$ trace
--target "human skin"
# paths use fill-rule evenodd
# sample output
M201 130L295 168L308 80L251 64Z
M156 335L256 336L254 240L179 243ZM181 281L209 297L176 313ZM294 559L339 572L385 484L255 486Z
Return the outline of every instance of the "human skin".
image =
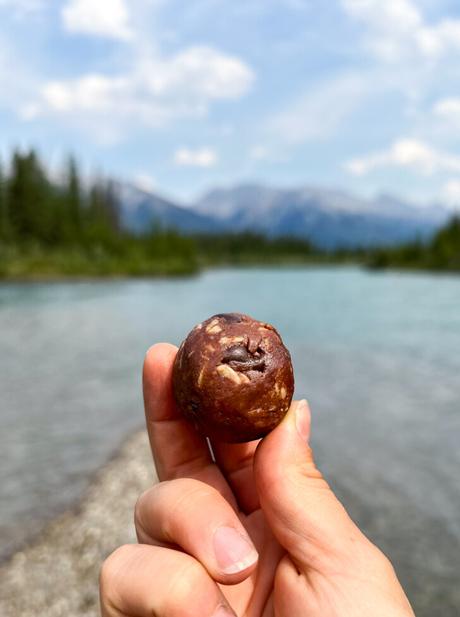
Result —
M178 412L172 394L172 368L177 349L171 345L159 344L150 349L145 360L143 377L146 418L151 446L160 482L141 496L136 506L135 521L139 544L120 547L104 563L101 573L101 604L103 617L221 617L232 615L245 617L406 617L414 614L389 560L355 525L316 467L310 446L310 413L306 401L294 402L281 424L262 441L243 444L212 443L215 463L206 442Z

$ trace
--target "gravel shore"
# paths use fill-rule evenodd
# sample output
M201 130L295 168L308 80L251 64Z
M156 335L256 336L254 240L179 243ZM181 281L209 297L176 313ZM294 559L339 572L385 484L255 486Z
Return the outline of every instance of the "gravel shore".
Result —
M119 545L136 541L133 523L133 508L139 494L156 481L146 432L138 433L127 440L117 456L98 473L83 499L77 511L63 515L51 523L31 546L16 554L0 570L0 616L5 617L99 617L98 578L100 566L104 558Z

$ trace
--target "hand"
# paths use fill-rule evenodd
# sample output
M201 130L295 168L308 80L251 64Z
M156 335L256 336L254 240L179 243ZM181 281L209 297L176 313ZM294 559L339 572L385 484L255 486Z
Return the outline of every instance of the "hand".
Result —
M124 546L113 553L104 564L101 575L101 600L103 617L222 617L235 614L241 617L399 617L414 615L389 561L358 529L317 469L308 443L310 432L310 415L307 402L293 403L284 421L262 441L235 445L212 443L214 462L206 442L178 412L173 401L171 377L176 348L162 343L152 348L147 355L144 367L144 394L148 431L160 482L141 496L136 507L135 520L139 544Z

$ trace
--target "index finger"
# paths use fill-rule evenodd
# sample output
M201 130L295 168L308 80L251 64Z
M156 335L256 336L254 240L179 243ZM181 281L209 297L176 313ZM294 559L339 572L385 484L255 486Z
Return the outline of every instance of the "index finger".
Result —
M206 441L182 415L175 404L172 387L172 370L177 348L171 344L161 343L154 346L148 351L144 362L143 377L143 390L147 427L153 456L160 481L184 477L194 478L215 487L235 508L236 504L232 491L217 466L213 461Z

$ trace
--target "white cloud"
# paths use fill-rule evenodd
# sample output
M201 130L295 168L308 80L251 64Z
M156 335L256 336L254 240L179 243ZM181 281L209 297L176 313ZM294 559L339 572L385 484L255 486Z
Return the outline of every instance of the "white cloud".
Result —
M448 205L455 208L460 210L460 179L452 179L447 182L444 186L442 190L442 194L445 201Z
M433 110L434 115L447 123L447 127L450 132L453 129L460 130L460 98L446 98L440 100L434 105Z
M134 175L132 182L137 188L143 191L148 192L153 192L157 187L157 181L150 173L146 172L139 172Z
M345 168L352 174L358 176L363 176L374 170L382 168L408 168L422 175L432 175L439 172L460 172L460 157L436 149L420 141L413 139L402 139L395 142L389 149L371 154L365 157L354 159L345 164Z
M22 115L29 119L47 115L72 117L96 126L96 131L106 132L108 125L113 135L114 126L118 132L122 131L124 122L152 127L162 127L175 118L205 116L213 99L235 99L244 95L250 87L254 78L252 70L241 60L209 47L191 47L169 58L147 57L134 59L132 71L113 76L96 73L85 75L75 79L50 81L42 85L39 101L26 101L22 108Z
M414 4L409 0L387 0L384 4L378 0L342 0L342 4L344 8L349 14L366 22L376 28L391 29L407 32L412 30L420 26L422 22L420 14Z
M460 116L460 98L446 98L438 101L434 106L434 114L445 117L456 117Z
M91 111L98 111L106 109L124 92L128 85L126 79L122 78L109 78L102 75L93 74L75 80L63 81L55 81L47 83L42 90L43 101L54 111L64 113L76 110Z
M151 90L158 95L186 91L192 94L198 94L208 99L217 99L238 98L247 92L253 81L254 75L251 69L238 58L224 54L212 48L204 46L197 46L189 48L167 60L161 62L155 61L146 63L144 67L144 76Z
M435 60L449 53L460 52L460 19L443 19L434 24L427 23L414 1L408 0L355 0L341 0L343 8L350 16L363 22L368 28L367 44L378 57L386 61L399 62L406 57Z
M174 163L178 166L185 166L207 168L215 166L218 160L218 155L213 149L206 147L194 150L184 147L177 149L174 155Z
M370 96L375 95L380 86L366 75L349 73L316 85L269 121L269 132L275 132L283 142L292 145L303 143L309 140L319 140L333 136L344 121L351 114Z
M132 38L132 32L129 22L129 13L125 0L69 0L62 9L61 15L64 27L68 32L86 34L90 35L125 40Z

